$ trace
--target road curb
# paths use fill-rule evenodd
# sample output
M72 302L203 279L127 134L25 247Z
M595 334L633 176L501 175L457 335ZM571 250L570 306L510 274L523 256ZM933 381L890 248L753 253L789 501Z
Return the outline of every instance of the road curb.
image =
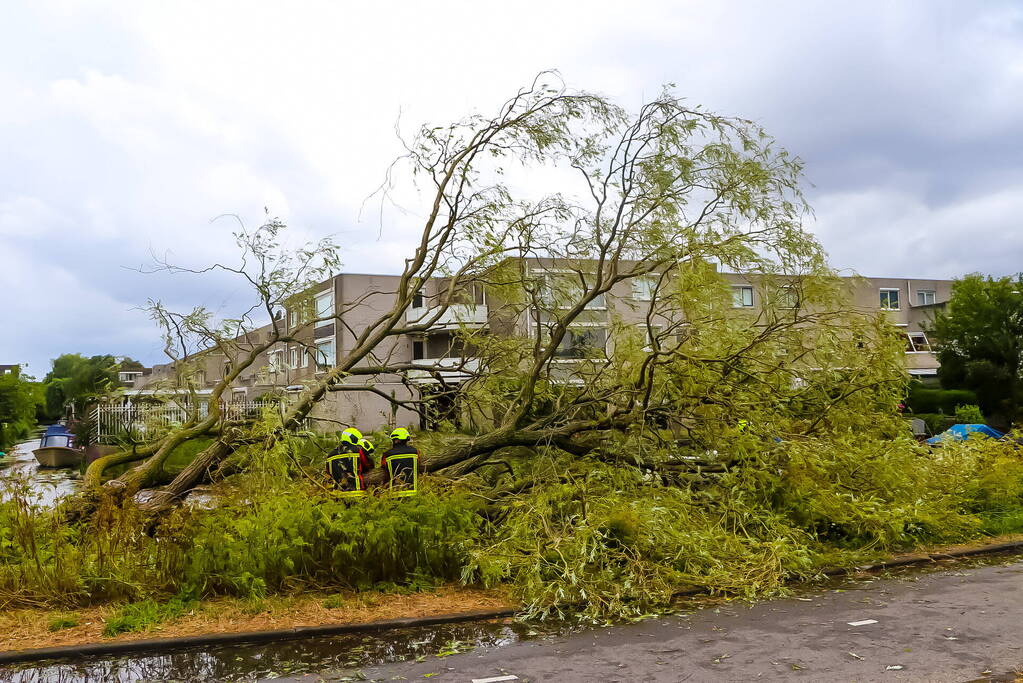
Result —
M865 566L850 568L843 573L879 571L886 569L923 564L945 559L954 559L974 556L1004 554L1015 552L1023 552L1023 541L1012 541L971 548L967 548L938 553L932 553L906 556Z
M355 624L337 624L274 630L208 634L171 638L163 638L7 651L0 651L0 665L36 661L77 659L92 656L132 654L156 654L185 649L223 645L244 644L325 636L376 632L405 628L489 620L515 616L518 610L508 608L497 610L486 610L425 617L378 621ZM931 563L939 560L1017 552L1023 552L1023 540L937 553L908 555L869 565L824 570L821 574L830 577ZM685 597L706 594L707 590L701 587L677 592L674 597Z
M415 627L489 620L510 617L516 615L516 610L507 608L498 610L487 610L449 614L428 617L373 621L364 623L323 625L274 630L207 634L169 638L163 638L6 651L0 651L0 664L6 664L46 660L63 660L105 655L140 654L156 654L185 649L223 645L255 643L325 636L375 632Z

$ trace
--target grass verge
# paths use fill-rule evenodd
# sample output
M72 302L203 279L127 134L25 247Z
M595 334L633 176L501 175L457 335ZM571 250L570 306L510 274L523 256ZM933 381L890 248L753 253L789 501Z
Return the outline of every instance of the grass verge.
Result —
M80 609L72 615L37 609L3 610L0 614L0 651L74 645L158 637L174 637L203 634L268 630L338 623L362 623L380 620L430 616L478 610L505 608L513 605L506 591L474 589L451 585L426 592L400 594L365 591L360 592L308 593L285 597L270 597L263 599L221 598L182 604L172 609L163 605L139 607L139 603L117 606L105 606ZM50 630L49 626L58 621L62 624L59 629Z

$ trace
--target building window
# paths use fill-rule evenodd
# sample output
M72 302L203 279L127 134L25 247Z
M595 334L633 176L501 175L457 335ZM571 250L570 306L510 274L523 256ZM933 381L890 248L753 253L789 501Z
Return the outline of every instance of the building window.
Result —
M600 357L606 355L607 329L600 327L581 327L568 330L555 352L554 357L565 359L576 359L592 357Z
M880 291L880 307L884 310L900 310L900 303L899 298L900 290L896 289L882 288Z
M309 350L304 348L300 348L299 351L300 356L301 368L308 368L310 354Z
M282 365L283 353L281 350L270 351L268 355L268 361L269 371L275 373L281 372L283 369Z
M300 361L300 349L297 347L291 347L289 351L289 365L290 369L298 369Z
M791 286L785 286L780 289L779 294L779 307L785 309L798 309L800 306L800 299L798 290Z
M652 301L657 282L652 276L640 276L632 280L632 295L634 299L642 301Z
M326 371L335 365L335 347L333 339L327 341L321 342L316 345L316 367L317 371Z
M732 291L733 307L742 308L753 306L753 287L746 285L739 285L735 286L732 286Z
M935 290L918 290L917 293L918 305L930 305L935 303Z
M645 344L643 350L647 352L652 352L654 345L654 341L657 340L659 346L662 341L663 329L663 325L653 325L642 324L638 325L644 336Z
M924 332L907 332L907 341L906 352L929 352L932 350L929 341Z
M473 283L473 303L478 306L486 305L486 297L485 288L482 283Z
M412 298L412 308L424 308L424 295L420 292L416 292Z
M415 360L425 359L425 342L420 340L421 341L412 341L412 359Z
M333 292L328 290L315 296L315 315L317 319L324 319L334 316L334 305Z
M548 273L541 278L541 299L548 307L560 309L567 309L573 306L583 297L584 291L582 284L579 280L579 275L572 273L560 273L552 274ZM585 308L589 310L602 310L606 308L605 298L603 294L599 294L586 304Z

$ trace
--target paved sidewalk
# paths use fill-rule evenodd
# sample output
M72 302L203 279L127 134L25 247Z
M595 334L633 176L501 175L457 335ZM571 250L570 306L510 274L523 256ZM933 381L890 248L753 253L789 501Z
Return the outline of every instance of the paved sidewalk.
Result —
M1016 558L1001 565L968 567L958 564L936 572L888 578L866 578L839 590L828 589L750 606L737 604L638 623L519 643L442 658L430 657L421 662L405 662L361 670L371 680L470 681L484 679L513 683L524 681L670 682L689 681L968 681L991 676L1005 677L1023 664L1023 562Z

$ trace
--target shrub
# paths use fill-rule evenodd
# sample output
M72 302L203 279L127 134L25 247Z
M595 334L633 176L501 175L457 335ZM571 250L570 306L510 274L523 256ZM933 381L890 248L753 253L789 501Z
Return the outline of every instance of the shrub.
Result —
M938 413L915 413L911 416L924 420L930 434L935 435L942 433L957 422L956 417Z
M323 586L367 588L383 581L402 585L424 575L446 581L459 577L469 547L478 535L480 520L465 497L438 494L425 490L413 498L372 496L350 502L330 496L313 495L307 486L294 485L262 496L231 501L213 511L187 515L176 534L180 541L192 543L203 552L187 553L176 571L184 585L202 586L205 592L256 595L283 590L306 581Z
M957 423L970 424L982 424L986 421L978 405L957 405L955 409L955 419Z

